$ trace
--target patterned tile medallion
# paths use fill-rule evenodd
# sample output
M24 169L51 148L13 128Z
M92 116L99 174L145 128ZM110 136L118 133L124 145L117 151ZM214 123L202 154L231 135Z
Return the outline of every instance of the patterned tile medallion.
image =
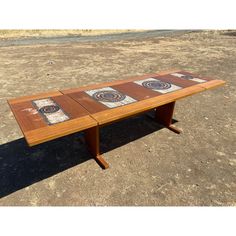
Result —
M131 97L120 92L110 87L104 87L104 88L86 91L85 92L90 96L97 101L110 108L114 108L135 102L137 101Z
M172 73L171 75L179 78L193 81L201 83L206 82L206 80L201 79L190 75L186 75L179 73Z
M153 78L147 78L147 79L135 81L133 82L135 83L149 89L151 89L158 92L163 93L163 94L166 93L172 92L177 90L182 89L182 87L172 84L168 82L164 82L160 80Z
M70 119L70 117L63 111L59 105L50 98L44 98L46 99L41 99L32 101L32 103L39 113L49 125L51 125L65 121Z

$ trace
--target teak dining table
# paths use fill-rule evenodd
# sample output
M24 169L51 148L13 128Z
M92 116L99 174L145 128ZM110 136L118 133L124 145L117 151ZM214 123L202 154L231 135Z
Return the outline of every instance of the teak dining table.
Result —
M69 89L38 94L30 96L26 96L8 100L10 107L29 146L33 146L64 136L81 131L84 131L87 144L94 158L101 167L105 169L109 167L108 163L104 160L100 153L99 138L99 130L102 126L146 112L151 110L155 110L155 120L159 123L175 133L180 133L180 130L172 125L172 119L174 110L175 102L180 99L197 93L223 85L226 81L196 75L196 74L180 70L173 70L171 71L156 73L133 77L128 79L115 81Z

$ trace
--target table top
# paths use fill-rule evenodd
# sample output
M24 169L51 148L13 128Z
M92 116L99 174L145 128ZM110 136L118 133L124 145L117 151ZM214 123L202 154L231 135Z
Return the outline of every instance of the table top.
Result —
M154 108L158 106L166 104L208 89L223 85L225 82L221 80L217 80L207 77L201 77L195 74L189 72L178 70L174 70L170 71L133 77L128 79L81 87L64 90L61 90L62 93L67 95L82 105L100 125L107 124Z
M185 71L175 70L167 72L164 72L133 77L128 79L70 89L50 92L7 100L17 121L30 147L50 140L100 125L108 124L121 119L144 112L157 107L208 89L223 85L226 82L206 77L200 77L194 74Z
M29 146L33 146L47 141L83 130L92 127L97 126L97 122L91 117L86 109L67 95L63 95L60 91L54 91L52 92L38 94L33 96L29 96L8 100L8 102L15 117L24 135Z

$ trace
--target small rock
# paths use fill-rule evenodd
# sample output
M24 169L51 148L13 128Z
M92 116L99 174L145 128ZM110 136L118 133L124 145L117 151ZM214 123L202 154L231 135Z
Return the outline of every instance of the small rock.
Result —
M56 64L55 63L55 61L50 60L46 63L50 65Z
M232 166L236 166L236 159L229 159L229 165Z
M218 151L216 151L216 154L220 156L225 156L226 154L222 152Z

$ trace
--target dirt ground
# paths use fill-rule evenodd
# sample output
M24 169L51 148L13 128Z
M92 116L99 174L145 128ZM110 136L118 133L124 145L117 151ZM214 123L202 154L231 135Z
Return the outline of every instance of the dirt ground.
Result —
M84 43L73 43L0 47L0 104L2 110L0 116L0 205L21 205L40 206L44 205L135 206L236 206L236 200L236 90L236 41L235 32L211 31L204 31L168 37L157 37L142 39ZM177 102L174 118L179 121L175 125L184 131L178 135L158 125L143 115L102 128L101 145L106 160L111 167L104 172L91 157L83 143L82 134L76 134L31 148L27 147L20 130L7 104L5 99L57 89L63 89L118 79L166 70L171 68L178 68L225 80L227 84L223 87L207 91L184 99Z
M82 30L0 30L0 40L17 39L21 38L42 37L49 37L68 36L87 36L96 35L113 34L128 32L133 32L144 31L142 30L95 30L86 29Z

